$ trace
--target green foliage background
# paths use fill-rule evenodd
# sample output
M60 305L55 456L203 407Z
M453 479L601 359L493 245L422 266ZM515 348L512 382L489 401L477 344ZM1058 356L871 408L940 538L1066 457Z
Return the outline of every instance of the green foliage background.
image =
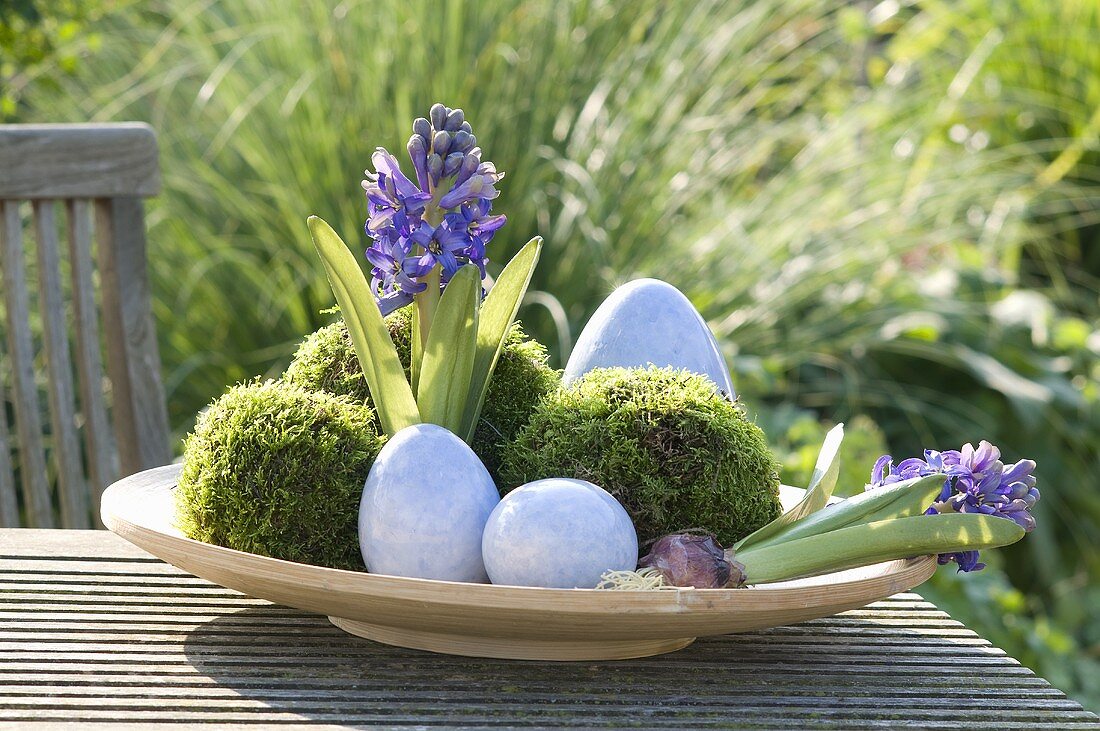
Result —
M0 14L6 116L19 121L146 120L159 131L166 191L150 206L151 267L173 425L182 435L199 409L232 382L283 369L300 337L320 326L331 297L310 245L303 217L316 212L361 245L364 206L357 182L375 144L402 149L411 119L438 99L465 109L492 159L508 173L498 205L511 221L493 243L497 263L537 232L548 242L523 321L560 357L597 303L615 284L640 275L661 277L684 289L706 316L723 344L745 401L789 459L788 482L799 482L806 447L823 433L820 422L867 420L869 437L844 470L847 489L858 489L880 438L898 458L988 437L1010 458L1035 457L1043 491L1037 532L999 556L986 575L956 578L945 572L924 593L1088 705L1100 709L1100 449L1100 355L1098 134L1100 126L1100 9L1093 0L719 1L504 0L497 2L389 0L301 3L290 0L154 0L143 4L56 4L39 28L82 26L75 36L51 32L50 59L24 59L10 13ZM9 89L32 70L37 83Z

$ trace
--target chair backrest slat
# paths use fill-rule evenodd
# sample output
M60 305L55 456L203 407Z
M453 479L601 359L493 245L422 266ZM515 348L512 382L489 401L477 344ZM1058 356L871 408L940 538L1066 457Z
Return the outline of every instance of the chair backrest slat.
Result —
M35 224L38 277L38 301L41 319L48 378L47 384L52 450L58 478L58 499L62 525L73 528L90 528L90 516L82 460L75 419L75 393L60 269L60 249L54 200L36 200L33 205Z
M12 470L11 447L7 425L6 414L0 409L0 528L6 528L19 527L20 523L18 512L14 474ZM0 408L4 405L6 401L2 379L0 379Z
M0 372L0 448L0 524L51 528L57 521L69 528L99 527L99 494L115 478L169 462L168 421L148 282L143 199L159 193L160 180L155 133L147 124L128 123L76 125L0 125L0 260L5 318L0 327L6 334L8 366ZM32 202L34 232L24 240L23 200ZM41 408L41 391L46 390L48 410ZM37 357L46 365L35 378ZM62 227L67 234L67 247L60 241Z
M11 359L12 395L19 445L20 474L22 483L26 521L29 527L48 528L54 526L42 439L42 427L33 364L34 356L30 322L29 298L26 284L23 248L22 225L17 202L2 201L3 221L0 231L0 267L3 271L3 280L9 355Z
M84 432L93 520L98 528L101 524L99 513L99 498L104 488L118 478L117 456L108 423L106 406L103 391L103 372L93 278L91 205L86 199L68 200L68 231L73 310L75 329L75 347L80 399L85 425Z
M150 435L168 435L168 421L163 385L159 377L160 363L147 280L143 204L140 198L118 197L96 201L97 252L102 288L103 322L108 344L108 375L124 397L114 399L115 431L123 473L127 474L168 463L170 455L167 439L151 439Z

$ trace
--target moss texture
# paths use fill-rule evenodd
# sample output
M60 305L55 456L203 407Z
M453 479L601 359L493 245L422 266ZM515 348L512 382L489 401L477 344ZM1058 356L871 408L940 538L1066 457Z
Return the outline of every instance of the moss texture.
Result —
M185 440L183 466L176 494L180 526L185 534L200 541L292 561L359 570L364 568L358 548L357 519L362 485L383 443L376 430L374 412L362 403L273 381L255 381L233 387L201 414L192 433Z
M560 375L547 365L548 353L543 345L527 338L518 322L510 332L491 379L472 447L496 480L498 474L502 450L527 421L537 404L560 384ZM307 389L348 396L372 405L368 387L345 325L341 320L310 335L299 348L284 377L287 382ZM408 373L411 356L411 308L404 308L389 315L386 320L401 362Z
M631 514L642 542L691 527L711 532L726 547L781 514L778 492L778 464L769 450L763 432L746 418L741 407L715 393L713 385L704 377L682 371L652 368L644 369L596 369L577 382L546 397L503 454L502 485L509 489L532 480L560 476L589 480L612 493Z

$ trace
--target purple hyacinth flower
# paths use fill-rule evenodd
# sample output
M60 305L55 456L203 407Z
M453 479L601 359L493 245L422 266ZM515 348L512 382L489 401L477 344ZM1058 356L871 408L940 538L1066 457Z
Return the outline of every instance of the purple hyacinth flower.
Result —
M973 549L972 551L958 552L950 554L940 554L937 558L938 565L945 565L951 562L958 563L958 572L965 572L978 571L985 568L986 564L979 561L979 551Z
M468 179L452 188L440 201L440 206L444 208L453 208L465 203L480 199L485 200L495 199L499 194L494 185L505 176L497 171L494 164L490 162L481 162L474 173Z
M407 151L415 169L419 188L426 192L429 188L429 175L427 165L427 148L424 139L420 136L414 134L407 144Z
M489 215L491 208L491 203L486 200L480 200L472 203L463 204L457 212L445 215L444 224L449 230L460 232L472 243L476 241L483 247L490 242L493 236L506 222L506 215Z
M414 295L402 291L397 291L376 299L381 315L384 317L401 308L411 304L414 300Z
M417 277L423 276L428 271L421 266L416 258L410 256L403 239L392 240L386 239L378 241L366 251L367 258L374 267L372 273L375 278L375 293L381 296L399 290L408 294L416 294L427 288L424 283L416 281Z
M367 197L369 218L367 224L368 233L375 232L391 224L393 218L399 211L408 214L420 214L431 199L431 195L420 190L402 173L395 158L383 148L378 148L372 157L376 172L366 171L362 186Z
M459 258L468 243L462 231L452 231L443 226L433 228L428 223L422 223L421 227L413 234L410 240L424 249L424 253L418 258L418 263L426 272L431 270L436 264L440 265L448 279L457 271L460 265Z
M986 514L1012 520L1029 532L1035 528L1035 520L1030 511L1040 497L1032 471L1036 466L1033 460L1021 460L1006 467L1001 460L1000 450L984 439L976 449L969 442L959 450L934 451L926 450L923 459L913 458L905 460L895 466L890 455L884 455L877 460L872 470L870 489L910 478L936 474L944 474L945 481L939 499L930 506L925 514L962 513ZM977 550L939 555L939 563L957 562L960 572L979 570L986 565L979 562Z
M404 175L395 157L384 148L378 147L372 157L372 161L378 174L386 176L387 180L391 182L398 198L404 203L405 210L411 213L421 211L431 199L431 195L423 191Z
M413 295L426 289L427 284L419 280L438 265L441 270L440 282L442 288L465 263L477 265L483 279L487 276L486 246L507 219L502 215L491 215L491 200L500 195L494 186L503 176L491 162L483 162L481 149L462 110L434 104L426 118L416 118L407 149L415 174L415 183L403 173L396 158L382 147L372 154L373 171L366 171L362 185L368 201L368 217L364 229L373 242L366 254L372 265L372 287L384 313L408 303Z

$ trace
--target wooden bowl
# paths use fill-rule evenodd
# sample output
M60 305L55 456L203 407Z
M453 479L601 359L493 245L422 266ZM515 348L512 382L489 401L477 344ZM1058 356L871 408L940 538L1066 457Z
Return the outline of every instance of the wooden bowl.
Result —
M699 636L726 634L790 624L851 609L917 586L933 574L937 564L932 556L895 561L793 581L737 589L622 591L532 588L413 579L312 566L243 552L188 539L175 526L174 492L180 466L164 466L133 475L110 486L102 496L102 520L110 530L161 559L199 577L258 598L328 615L331 622L349 633L388 644L443 653L485 657L548 660L599 660L643 657L682 649ZM781 496L785 505L796 503L803 491L784 487Z

